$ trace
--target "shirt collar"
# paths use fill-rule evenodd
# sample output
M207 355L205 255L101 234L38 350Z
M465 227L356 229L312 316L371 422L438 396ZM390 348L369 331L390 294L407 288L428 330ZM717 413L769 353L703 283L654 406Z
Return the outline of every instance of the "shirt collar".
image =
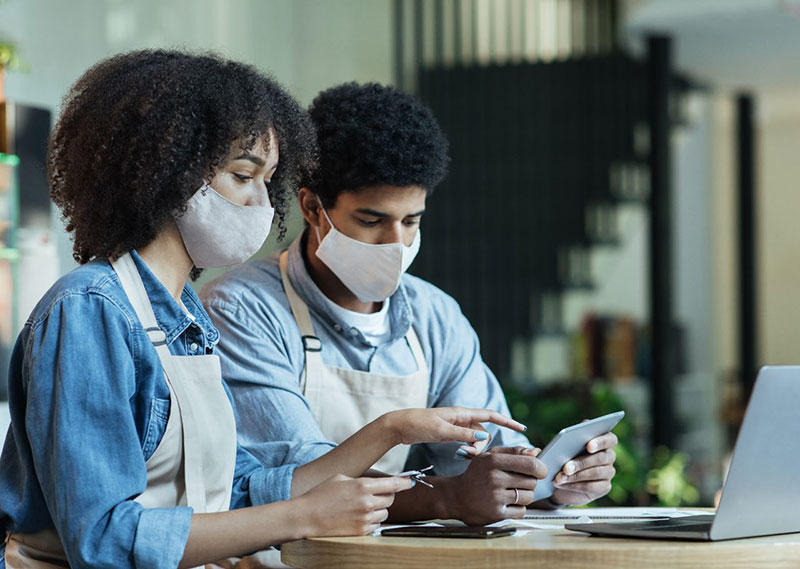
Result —
M331 324L336 331L346 337L356 340L365 345L373 345L364 335L362 331L357 329L351 329L350 325L333 312L326 302L326 298L309 274L304 261L303 250L307 230L299 235L290 245L288 251L288 271L290 280L299 295L306 303L311 310ZM405 336L410 329L412 317L412 311L402 279L400 285L391 297L389 309L391 334L386 343L391 343Z
M204 310L198 297L189 284L185 284L181 296L182 302L195 319L194 323L180 305L158 279L150 270L137 252L133 250L131 255L135 263L150 301L155 317L160 329L165 333L167 342L171 343L185 331L193 323L201 328L207 342L211 345L215 345L219 339L219 333Z

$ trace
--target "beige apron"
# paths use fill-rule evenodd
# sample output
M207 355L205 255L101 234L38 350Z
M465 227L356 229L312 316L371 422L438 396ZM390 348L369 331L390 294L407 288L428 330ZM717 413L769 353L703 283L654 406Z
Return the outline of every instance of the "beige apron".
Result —
M162 364L170 394L170 413L164 435L154 453L146 462L147 482L145 491L135 499L146 508L189 506L197 513L219 512L229 510L236 458L236 430L232 407L222 385L219 357L215 355L191 356L174 356L169 352L164 332L159 329L148 297L132 257L126 253L112 264L133 307L155 348ZM53 569L69 567L60 541L54 528L31 534L8 534L5 560L7 569Z
M315 333L307 306L299 296L290 281L288 274L288 252L283 252L280 258L280 266L283 283L293 314L302 335L305 354L305 364L301 381L301 389L322 432L327 439L338 444L345 440L367 424L387 412L400 409L427 407L429 376L426 361L418 338L412 325L406 338L418 368L416 372L403 376L384 375L324 365L321 352L322 345ZM409 451L408 445L400 445L386 453L373 467L390 474L403 470Z

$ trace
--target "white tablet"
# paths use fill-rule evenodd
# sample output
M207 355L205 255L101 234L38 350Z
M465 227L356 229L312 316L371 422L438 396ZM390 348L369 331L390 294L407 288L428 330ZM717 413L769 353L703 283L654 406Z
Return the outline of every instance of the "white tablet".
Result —
M548 444L543 450L538 458L546 464L548 473L546 478L538 481L534 493L534 501L545 499L554 493L553 480L567 462L577 456L585 453L585 446L589 441L610 431L624 416L624 411L619 411L562 429Z

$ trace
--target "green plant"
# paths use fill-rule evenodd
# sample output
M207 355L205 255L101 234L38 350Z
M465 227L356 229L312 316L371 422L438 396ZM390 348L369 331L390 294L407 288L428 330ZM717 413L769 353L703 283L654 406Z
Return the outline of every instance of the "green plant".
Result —
M28 69L28 65L21 57L16 43L4 38L0 37L0 71L4 69L15 71L24 71ZM5 3L5 0L0 0L0 6Z
M7 41L0 40L0 68L4 68L10 70L24 70L28 67L20 55L15 43Z
M698 490L687 481L685 474L687 459L685 454L671 451L667 448L662 446L655 449L653 456L653 467L648 474L646 486L648 493L656 497L656 506L675 506L696 504L700 498Z

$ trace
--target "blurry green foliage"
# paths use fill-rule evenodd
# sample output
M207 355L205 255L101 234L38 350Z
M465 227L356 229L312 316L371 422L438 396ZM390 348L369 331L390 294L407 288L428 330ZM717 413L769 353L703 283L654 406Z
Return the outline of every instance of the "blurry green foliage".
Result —
M20 56L15 44L11 42L0 40L0 68L4 68L10 70L19 70L23 71L28 69L28 66Z
M28 71L28 64L20 57L19 51L15 43L0 36L0 72L4 69L15 71ZM5 3L5 0L0 0L0 6Z
M592 505L663 505L674 506L697 503L699 496L697 491L685 477L686 456L680 453L673 453L665 448L656 449L652 457L642 456L637 449L633 428L634 422L623 402L614 392L607 382L596 381L591 383L568 383L552 386L534 393L525 392L514 386L505 386L504 390L513 417L528 426L527 436L532 443L541 448L562 428L595 417L625 409L628 414L613 430L620 442L615 450L617 457L615 464L616 472L609 495L597 501Z
M656 506L688 505L696 504L700 498L698 490L686 481L685 472L688 457L682 453L673 453L667 448L662 446L655 449L653 456L653 467L648 474L646 485L647 492L656 497Z

